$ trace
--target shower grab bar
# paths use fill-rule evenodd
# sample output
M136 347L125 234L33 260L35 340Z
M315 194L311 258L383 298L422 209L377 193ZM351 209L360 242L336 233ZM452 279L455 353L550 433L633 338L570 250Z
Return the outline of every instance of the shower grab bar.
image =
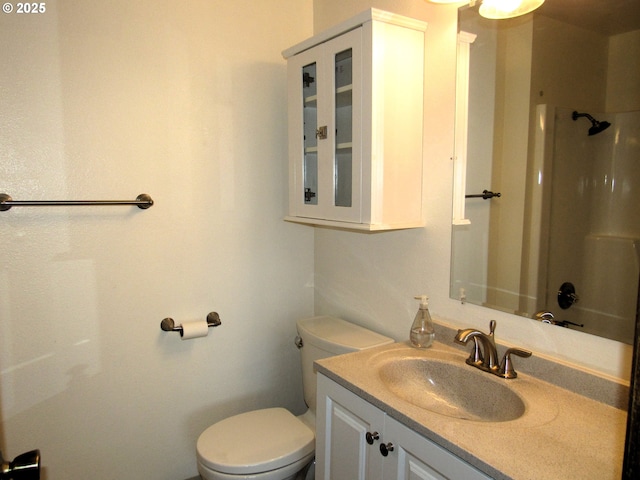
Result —
M485 190L483 190L482 194L475 194L465 195L465 198L481 198L485 200L490 199L494 197L501 197L501 193L495 193L491 191Z
M161 329L164 331L169 331L179 332L182 334L183 329L181 325L176 326L174 320L171 318L164 318L161 323ZM221 325L221 321L218 312L210 312L206 318L208 327L216 327Z
M15 206L82 206L105 205L135 205L142 209L146 209L152 206L154 203L151 197L147 194L141 194L134 200L45 200L13 200L11 196L4 193L0 193L0 211L6 211Z

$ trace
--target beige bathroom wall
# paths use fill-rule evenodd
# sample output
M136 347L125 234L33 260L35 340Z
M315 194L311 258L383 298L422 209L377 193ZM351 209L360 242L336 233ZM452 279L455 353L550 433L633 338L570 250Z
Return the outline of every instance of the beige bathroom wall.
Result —
M640 74L640 63L638 59L640 55L640 29L622 34L612 36L609 41L608 67L607 74L607 112L627 112L640 110L640 86L636 80Z
M0 190L17 199L132 199L144 191L156 202L148 211L132 207L13 208L0 214L0 448L7 459L34 448L42 450L43 479L184 479L196 475L195 442L200 432L224 416L255 408L279 405L303 412L298 352L293 343L296 319L313 313L313 230L284 222L287 189L286 64L279 52L312 34L312 4L310 0L97 1L47 0L45 13L0 15ZM180 321L201 319L215 309L223 322L206 337L183 342L177 333L163 333L158 326L165 316Z
M494 142L490 189L501 193L507 201L491 202L490 220L488 232L487 300L487 304L505 307L513 311L519 311L520 294L520 276L523 248L522 239L525 226L524 209L526 187L529 110L528 100L531 82L531 41L533 34L532 22L523 22L504 29L498 29L496 53L498 63L495 88L495 119Z
M607 81L608 40L605 35L540 15L534 17L533 58L531 96L532 104L547 104L576 109L580 111L594 112L603 111L605 105Z

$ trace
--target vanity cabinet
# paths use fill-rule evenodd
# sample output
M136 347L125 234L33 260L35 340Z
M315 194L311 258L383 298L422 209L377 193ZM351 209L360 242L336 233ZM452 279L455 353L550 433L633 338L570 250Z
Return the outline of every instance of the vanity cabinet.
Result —
M318 374L316 452L316 480L338 480L342 479L363 480L441 480L445 479L486 480L491 478L451 453L387 415L381 410L339 385L322 374Z
M329 30L315 36L283 52L287 65L289 147L289 214L285 220L303 223L363 230L378 230L423 227L422 205L424 44L425 23L379 10L371 9Z

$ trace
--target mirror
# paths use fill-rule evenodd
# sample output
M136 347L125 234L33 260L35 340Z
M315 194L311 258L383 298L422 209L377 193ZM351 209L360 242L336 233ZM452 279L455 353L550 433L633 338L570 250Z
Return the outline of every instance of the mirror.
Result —
M507 20L490 20L480 17L475 6L459 8L459 30L454 203L450 297L468 302L633 344L640 263L640 69L640 4L635 0L558 0L548 1L533 13Z

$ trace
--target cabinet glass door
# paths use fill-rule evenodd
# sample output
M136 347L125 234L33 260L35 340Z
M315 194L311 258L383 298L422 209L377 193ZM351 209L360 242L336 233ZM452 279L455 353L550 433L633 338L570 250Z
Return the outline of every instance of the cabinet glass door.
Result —
M361 216L360 172L361 168L361 142L357 125L362 115L361 84L361 31L358 29L301 52L289 60L288 80L291 90L289 94L290 110L290 144L292 172L290 178L293 193L290 197L290 211L292 216L334 221L359 223Z
M338 53L334 56L335 84L335 141L334 164L334 205L338 207L352 207L353 154L353 145L352 141L353 129L353 85L352 80L353 76L352 63L353 53L351 48Z
M303 180L303 203L309 205L318 205L318 199L318 124L317 65L314 61L314 63L304 66L302 71L303 95L303 119L304 125L303 129L304 141Z

